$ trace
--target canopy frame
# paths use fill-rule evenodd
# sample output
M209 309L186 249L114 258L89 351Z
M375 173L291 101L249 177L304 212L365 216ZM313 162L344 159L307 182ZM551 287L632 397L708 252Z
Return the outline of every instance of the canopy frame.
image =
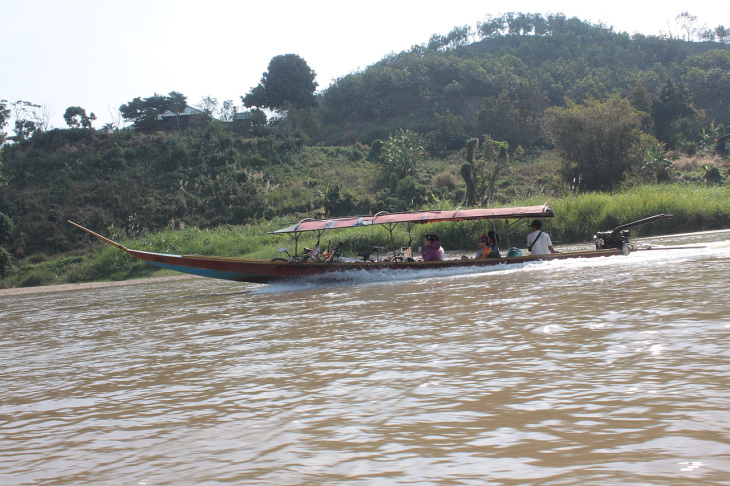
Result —
M408 246L412 246L412 230L418 224L424 224L436 222L476 220L491 220L492 226L496 231L498 224L498 220L503 220L508 247L510 231L514 231L515 225L523 219L544 218L554 217L553 211L547 204L543 205L511 208L489 208L463 209L459 207L454 210L434 210L397 213L392 213L381 211L372 216L349 217L318 220L311 218L305 218L291 226L270 232L270 234L287 234L295 240L295 255L298 255L298 242L302 234L306 232L314 232L317 237L317 246L320 246L321 236L326 230L378 225L383 225L388 232L393 253L393 261L397 260L395 240L393 233L398 224L402 224L408 232L409 241Z

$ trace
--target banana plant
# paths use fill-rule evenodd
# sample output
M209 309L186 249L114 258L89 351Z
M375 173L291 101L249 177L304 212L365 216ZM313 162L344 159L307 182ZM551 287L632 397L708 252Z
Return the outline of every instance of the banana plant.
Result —
M725 130L723 125L719 123L716 127L713 121L708 131L704 127L701 134L700 145L701 149L709 151L714 152L717 143L720 138L725 135Z
M702 167L703 172L703 178L706 184L710 185L713 184L718 184L722 183L722 176L718 167L710 164L707 164Z
M664 182L670 180L673 175L677 172L673 161L680 157L676 154L671 152L666 148L666 144L659 144L647 150L644 164L641 169L651 170L654 175L656 183Z

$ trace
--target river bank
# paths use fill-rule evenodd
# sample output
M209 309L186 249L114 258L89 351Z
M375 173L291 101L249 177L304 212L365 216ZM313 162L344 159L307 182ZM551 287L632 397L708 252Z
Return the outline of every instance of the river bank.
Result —
M154 277L117 281L90 282L30 287L20 287L16 288L0 289L0 297L23 295L73 291L102 288L144 284L154 282L174 281L201 278L203 278L195 275L173 275L175 276Z

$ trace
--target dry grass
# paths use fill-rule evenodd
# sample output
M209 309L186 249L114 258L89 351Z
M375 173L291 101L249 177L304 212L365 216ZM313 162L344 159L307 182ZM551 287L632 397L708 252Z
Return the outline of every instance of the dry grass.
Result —
M680 171L688 171L695 170L706 165L714 165L719 168L725 166L727 162L715 155L711 156L706 154L699 154L694 156L682 155L676 160L674 162L675 167Z

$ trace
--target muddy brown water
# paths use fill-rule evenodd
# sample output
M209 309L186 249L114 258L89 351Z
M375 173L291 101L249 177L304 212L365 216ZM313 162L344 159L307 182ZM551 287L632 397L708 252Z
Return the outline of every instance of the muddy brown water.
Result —
M730 232L719 232L654 239L652 243L686 248L635 253L627 257L528 264L524 266L426 274L398 273L346 276L337 280L258 285L199 279L152 281L129 285L0 295L0 484L9 485L389 485L727 484L730 473Z

